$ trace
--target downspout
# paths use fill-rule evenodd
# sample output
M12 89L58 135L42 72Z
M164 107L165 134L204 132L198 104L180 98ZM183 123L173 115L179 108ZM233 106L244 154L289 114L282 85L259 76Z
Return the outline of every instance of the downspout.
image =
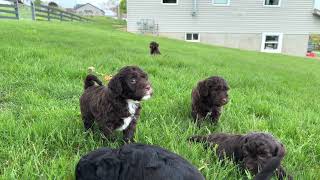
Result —
M197 14L198 10L197 4L197 0L193 0L193 5L192 14L191 14L194 18Z

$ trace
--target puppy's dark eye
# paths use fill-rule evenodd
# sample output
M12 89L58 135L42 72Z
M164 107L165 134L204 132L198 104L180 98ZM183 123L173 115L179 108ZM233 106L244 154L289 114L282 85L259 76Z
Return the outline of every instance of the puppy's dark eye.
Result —
M136 79L131 79L130 82L131 84L135 84L136 83Z
M141 78L146 79L147 77L148 76L143 74L141 77Z

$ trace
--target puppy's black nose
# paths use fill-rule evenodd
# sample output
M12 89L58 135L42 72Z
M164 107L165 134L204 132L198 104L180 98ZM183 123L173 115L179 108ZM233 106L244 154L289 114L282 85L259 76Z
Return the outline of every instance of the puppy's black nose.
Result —
M151 86L149 85L148 84L145 88L146 92L147 91L151 90Z

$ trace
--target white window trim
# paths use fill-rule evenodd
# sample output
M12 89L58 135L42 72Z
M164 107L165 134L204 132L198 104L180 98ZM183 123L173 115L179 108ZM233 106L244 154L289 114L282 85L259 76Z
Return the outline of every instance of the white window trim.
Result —
M185 41L190 42L200 42L200 33L194 32L188 32L186 33L185 34ZM187 34L192 34L192 38L193 38L193 34L198 34L198 40L187 40Z
M176 1L178 2L174 3L163 3L163 0L161 0L161 4L164 5L169 5L167 6L175 5L179 5L179 0Z
M274 53L281 53L282 51L283 37L283 33L262 33L262 39L261 48L261 52ZM266 50L265 47L266 40L266 36L279 36L278 41L278 49L274 50Z
M226 4L217 4L216 5L215 0L212 0L212 5L217 6L230 6L230 1L232 0L228 0L228 3Z
M267 5L265 4L265 0L263 0L263 6L266 7L275 7L276 8L281 7L282 0L279 0L279 4L277 5Z

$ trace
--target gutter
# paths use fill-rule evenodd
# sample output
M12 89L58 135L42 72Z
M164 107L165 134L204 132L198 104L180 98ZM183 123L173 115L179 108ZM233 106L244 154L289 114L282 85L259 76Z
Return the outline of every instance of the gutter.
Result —
M193 7L191 15L194 17L197 15L198 9L197 4L197 0L192 0L193 2Z

